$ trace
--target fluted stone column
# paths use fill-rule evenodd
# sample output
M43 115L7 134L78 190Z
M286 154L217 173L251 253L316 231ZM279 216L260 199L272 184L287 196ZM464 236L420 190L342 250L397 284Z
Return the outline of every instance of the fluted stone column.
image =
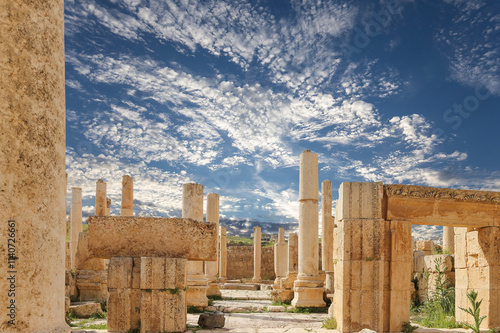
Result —
M95 208L95 215L98 216L104 216L108 214L106 214L107 208L106 210L107 205L106 194L106 183L101 179L99 179L96 183L96 187Z
M107 198L106 201L106 215L108 216L110 215L110 211L111 203L112 202L111 198Z
M285 278L287 273L288 265L288 246L285 241L284 236L284 228L279 228L278 241L274 246L274 265L276 278L274 284L273 289L281 289L281 279Z
M205 296L208 288L208 282L205 278L203 261L188 261L187 270L187 281L188 287L186 295L186 302L187 306L205 307L208 306L208 298ZM203 221L203 185L194 183L187 183L183 185L182 212L182 218L190 218L199 221Z
M252 280L254 283L258 283L262 282L261 273L261 261L262 257L261 252L262 252L261 243L261 228L257 226L255 227L254 228L254 245L253 243L254 249L254 275Z
M324 180L322 183L321 202L322 224L322 271L329 272L333 271L333 239L334 219L332 215L332 183L328 180Z
M453 254L454 252L454 227L447 226L443 226L443 251L445 251L448 253Z
M128 175L124 175L122 179L122 187L121 210L121 216L133 216L133 179L132 177Z
M294 298L291 304L296 307L323 307L327 304L323 301L323 283L320 278L318 270L318 208L318 155L306 149L300 156L299 202L299 255L298 274L297 279L294 284Z
M226 227L220 227L220 251L219 272L219 282L224 284L227 280L227 246L226 231Z
M71 269L74 270L76 269L76 256L78 245L79 233L83 232L82 217L82 192L81 188L72 187L72 198L71 207L70 214L71 212L70 225L70 238L71 260Z
M215 261L205 262L205 278L208 280L209 286L206 292L207 296L211 296L215 295L220 296L221 294L217 280L218 268L218 259ZM215 193L211 193L207 195L207 199L206 222L213 222L217 224L217 235L219 234L219 195ZM218 250L219 246L217 245L217 259L218 257ZM219 238L217 236L217 242L219 242Z
M65 216L66 212L65 183L65 105L64 70L64 13L62 0L1 0L0 5L0 83L0 134L0 305L1 309L0 332L60 333L71 331L65 322L65 241L66 229ZM15 285L15 296L8 291Z

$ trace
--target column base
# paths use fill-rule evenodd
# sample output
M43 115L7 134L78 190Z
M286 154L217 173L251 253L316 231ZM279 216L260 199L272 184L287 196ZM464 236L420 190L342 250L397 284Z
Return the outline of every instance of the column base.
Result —
M272 301L275 302L290 303L294 297L294 291L291 289L278 289L271 291L271 293Z
M253 283L262 283L262 278L258 277L253 277L252 280Z
M225 283L227 280L227 278L225 277L219 277L218 282L221 283Z
M219 288L219 284L214 282L213 283L209 283L208 290L207 288L206 295L209 296L220 296L222 295L220 290Z
M186 293L186 305L188 306L203 307L207 307L208 305L208 298L206 297L207 293L208 285L190 285L189 280L188 282L188 287Z
M326 305L323 299L324 290L322 281L306 280L307 281L296 280L294 284L294 297L291 304L295 307L325 307Z

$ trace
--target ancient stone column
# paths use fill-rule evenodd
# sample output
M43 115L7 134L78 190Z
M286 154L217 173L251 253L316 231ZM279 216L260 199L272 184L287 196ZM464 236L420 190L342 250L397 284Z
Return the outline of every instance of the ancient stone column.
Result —
M454 252L454 227L447 226L443 226L443 252L448 252L446 253L453 254Z
M2 309L2 318L0 322L0 333L22 332L39 333L46 332L57 333L71 331L65 322L65 239L66 231L65 216L66 212L65 183L65 111L64 62L64 12L62 0L31 1L25 0L0 0L0 81L2 86L0 90L0 238L0 305ZM8 290L15 289L15 295Z
M186 295L186 302L187 306L205 307L208 306L208 299L206 296L206 292L208 288L208 282L205 278L203 261L188 261L187 270L188 274L187 279L188 287ZM187 183L183 185L182 212L182 218L190 218L199 221L203 221L203 185L194 183Z
M122 179L122 185L121 212L121 216L133 216L133 179L132 177L128 175L124 175Z
M225 283L227 279L227 246L226 231L226 227L220 227L220 251L219 272L219 282L221 283Z
M322 231L322 245L321 249L322 253L322 271L329 272L333 271L333 239L334 219L332 215L332 183L328 180L324 180L322 183L321 201Z
M106 183L101 179L99 179L96 183L96 187L95 208L95 215L98 216L103 216L107 215L106 213L107 209L106 190Z
M258 283L262 282L261 273L261 261L262 257L261 252L262 252L261 241L261 228L257 226L254 229L254 275L252 280L254 283Z
M107 198L106 201L106 215L108 216L110 215L110 211L111 203L112 202L111 198Z
M306 149L300 156L299 200L299 235L298 274L297 279L294 284L294 298L291 304L296 307L323 307L327 304L323 301L323 283L320 278L318 270L319 261L318 256L319 247L318 238L318 155Z
M281 289L281 279L285 278L287 273L288 265L288 246L285 241L284 236L284 228L279 228L278 241L274 246L274 262L275 274L276 276L273 288L276 289Z
M298 269L298 238L297 233L289 233L288 246L288 259L287 272L293 272L297 273Z
M71 259L71 269L74 270L76 269L76 256L78 245L79 233L83 231L82 218L82 192L81 188L72 187L72 198L71 207L70 214L71 212L70 225L70 237Z
M207 296L215 295L220 296L221 294L217 280L218 268L218 260L214 261L209 261L205 262L205 278L208 280L209 286L207 290ZM207 200L206 221L216 223L217 227L217 235L219 234L219 195L215 193L211 193L207 195ZM217 236L217 256L218 258L218 242L219 240Z

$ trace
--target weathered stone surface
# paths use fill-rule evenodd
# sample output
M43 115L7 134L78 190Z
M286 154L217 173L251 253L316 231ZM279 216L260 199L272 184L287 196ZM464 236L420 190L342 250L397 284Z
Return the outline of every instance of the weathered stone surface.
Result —
M109 260L108 271L108 287L111 289L115 289L132 288L132 275L134 260L130 257L114 257Z
M383 218L382 200L383 198L383 184L380 182L373 183L357 182L345 182L340 185L339 192L339 197L336 206L336 218L338 222L344 219L349 219L366 218L379 219Z
M167 290L141 290L141 303L140 312L141 326L141 332L184 332L186 329L186 294L184 290L178 290L175 294Z
M423 251L425 255L432 255L434 250L434 242L431 240L418 240L416 243L416 249L419 251Z
M96 183L95 209L95 215L98 216L105 216L107 213L107 198L106 200L107 184L101 179L99 179Z
M107 327L109 332L127 332L132 329L138 328L141 324L141 290L137 289L124 288L124 289L119 288L117 289L109 289L108 306L108 314Z
M198 321L198 325L202 326L201 327L206 329L223 328L225 324L225 318L223 313L218 311L216 312L207 312L200 314Z
M473 227L500 226L500 193L496 192L450 189L446 189L420 186L406 185L384 185L384 193L387 198L387 220L406 220L416 224L423 224L438 225L457 227Z
M64 291L65 192L65 110L64 63L64 0L18 0L12 1L0 1L0 33L1 37L0 56L0 131L1 135L0 154L0 219L1 223L0 268L2 275L0 282L0 303L3 309L0 324L0 331L4 333L19 332L70 332L64 320L65 300ZM6 277L9 266L9 220L15 220L15 226L16 256L20 258L16 266L16 303L18 311L15 316L15 325L8 324L7 305L11 299L8 295L10 284Z
M140 289L164 290L167 289L173 291L181 290L185 289L187 285L186 276L186 267L187 261L186 259L151 257L143 257L141 260L141 270Z
M90 216L88 233L89 237L89 256L100 258L123 257L159 257L182 258L190 260L203 260L210 261L215 260L216 252L216 224L197 221L190 219L172 218L135 217L109 216Z
M77 303L73 303L69 308L69 313L71 313L74 317L79 318L88 318L94 314L102 315L104 314L99 303L93 302L79 302Z

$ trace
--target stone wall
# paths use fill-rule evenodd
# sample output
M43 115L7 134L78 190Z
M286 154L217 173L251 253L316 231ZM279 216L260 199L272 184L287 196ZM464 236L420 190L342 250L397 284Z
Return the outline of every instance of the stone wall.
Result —
M253 276L253 246L228 246L227 251L227 279L239 279L246 278L251 279ZM264 280L268 280L275 279L274 266L274 251L272 247L262 247L261 278Z
M435 255L425 255L425 251L414 251L413 277L418 279L415 292L416 292L415 297L419 296L420 302L425 302L427 294L432 295L436 290L436 283L439 273L436 267L436 263L440 262L439 270L445 272L442 281L448 279L453 286L455 282L454 255L447 254Z

